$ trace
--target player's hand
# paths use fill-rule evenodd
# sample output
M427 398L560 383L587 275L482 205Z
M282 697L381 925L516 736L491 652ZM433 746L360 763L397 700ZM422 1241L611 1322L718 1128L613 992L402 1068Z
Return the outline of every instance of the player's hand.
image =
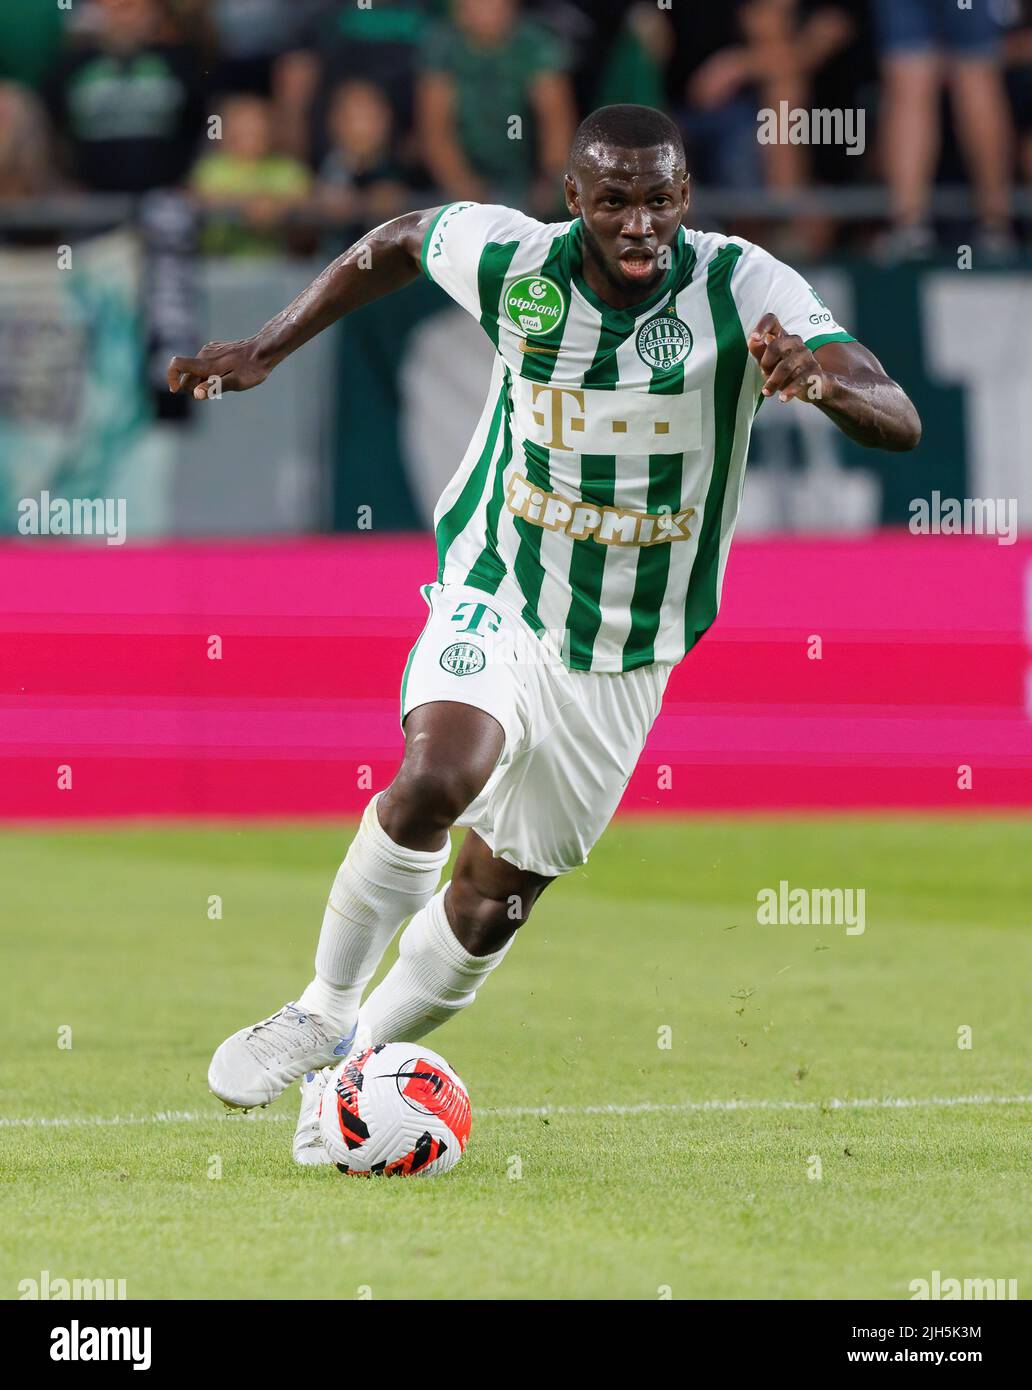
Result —
M167 370L168 387L172 393L189 392L198 400L217 398L223 392L236 392L248 390L264 381L272 368L260 361L255 338L233 342L212 342L204 345L195 357L173 356Z
M782 401L796 399L820 400L823 396L824 373L814 354L799 336L786 333L776 316L769 312L759 320L748 339L748 348L766 377L761 393L767 398L777 393Z

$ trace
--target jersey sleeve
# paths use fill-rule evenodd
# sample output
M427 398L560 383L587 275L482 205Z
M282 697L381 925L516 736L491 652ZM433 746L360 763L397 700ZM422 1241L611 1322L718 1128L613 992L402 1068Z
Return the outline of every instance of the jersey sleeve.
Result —
M757 246L749 244L732 281L733 289L746 337L765 313L774 313L787 333L800 336L811 351L829 342L852 342L856 339L838 323L832 310L798 272Z
M493 246L501 246L522 240L539 225L518 211L499 205L457 202L443 206L431 224L424 239L421 261L424 273L474 316L480 317L479 273L483 255Z

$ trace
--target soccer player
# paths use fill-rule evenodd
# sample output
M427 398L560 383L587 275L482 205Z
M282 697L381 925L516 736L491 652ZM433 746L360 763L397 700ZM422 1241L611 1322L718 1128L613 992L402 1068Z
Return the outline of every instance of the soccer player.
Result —
M908 451L922 428L912 402L797 273L749 241L684 228L690 188L682 142L674 122L652 108L618 104L591 113L576 131L564 184L571 221L545 225L509 207L460 202L402 216L369 232L253 337L171 359L168 385L201 399L258 386L281 360L342 316L426 274L481 322L495 359L488 398L470 447L435 509L438 576L421 590L430 613L401 679L404 758L392 783L371 800L332 886L317 946L314 978L292 1004L229 1037L213 1054L208 1084L229 1107L265 1105L307 1073L294 1152L299 1161L322 1161L314 1119L327 1065L370 1042L419 1039L472 1003L548 883L583 863L613 814L658 712L670 672L714 622L742 490L751 423L762 398L774 395L821 409L850 438L870 447ZM363 993L394 934L409 917L395 965L363 1003ZM469 827L448 883L439 888L454 825Z

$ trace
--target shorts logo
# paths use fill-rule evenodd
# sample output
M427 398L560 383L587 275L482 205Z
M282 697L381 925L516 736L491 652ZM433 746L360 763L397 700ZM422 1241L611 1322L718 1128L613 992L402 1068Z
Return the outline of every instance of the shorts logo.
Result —
M457 626L457 631L480 635L482 626L489 632L500 632L502 619L499 614L484 603L465 601L457 604L450 620L454 625L465 623L465 626Z
M693 348L693 336L689 327L674 315L664 314L646 322L638 332L636 339L636 349L641 359L652 368L664 369L676 366L685 360Z
M559 286L549 278L541 276L525 276L511 284L505 292L505 309L511 321L524 333L530 335L545 335L554 331L562 321L565 309L565 298Z
M486 665L485 655L481 648L469 642L452 643L440 656L440 666L455 676L463 676L480 672Z

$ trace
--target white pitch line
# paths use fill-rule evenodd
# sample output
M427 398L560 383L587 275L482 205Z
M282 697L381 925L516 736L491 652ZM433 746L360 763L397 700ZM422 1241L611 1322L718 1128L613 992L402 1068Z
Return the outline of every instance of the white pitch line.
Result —
M634 1115L638 1114L752 1111L801 1111L930 1109L969 1106L1011 1106L1032 1104L1032 1095L995 1096L989 1095L962 1096L894 1097L817 1100L777 1099L719 1099L662 1103L645 1102L631 1105L549 1105L537 1107L512 1107L484 1108L478 1113L501 1118L547 1117L554 1115ZM0 1128L37 1128L124 1127L154 1124L203 1123L231 1119L241 1122L295 1122L293 1115L284 1113L266 1115L260 1110L237 1116L210 1111L185 1111L167 1110L148 1115L0 1117Z
M626 1115L653 1113L727 1112L743 1110L806 1111L865 1109L947 1108L959 1106L1032 1104L1032 1095L1004 1096L971 1095L957 1097L832 1099L824 1101L807 1100L721 1099L664 1103L645 1103L630 1105L517 1107L488 1110L483 1113L507 1117L560 1115L564 1114L579 1115L607 1114Z

